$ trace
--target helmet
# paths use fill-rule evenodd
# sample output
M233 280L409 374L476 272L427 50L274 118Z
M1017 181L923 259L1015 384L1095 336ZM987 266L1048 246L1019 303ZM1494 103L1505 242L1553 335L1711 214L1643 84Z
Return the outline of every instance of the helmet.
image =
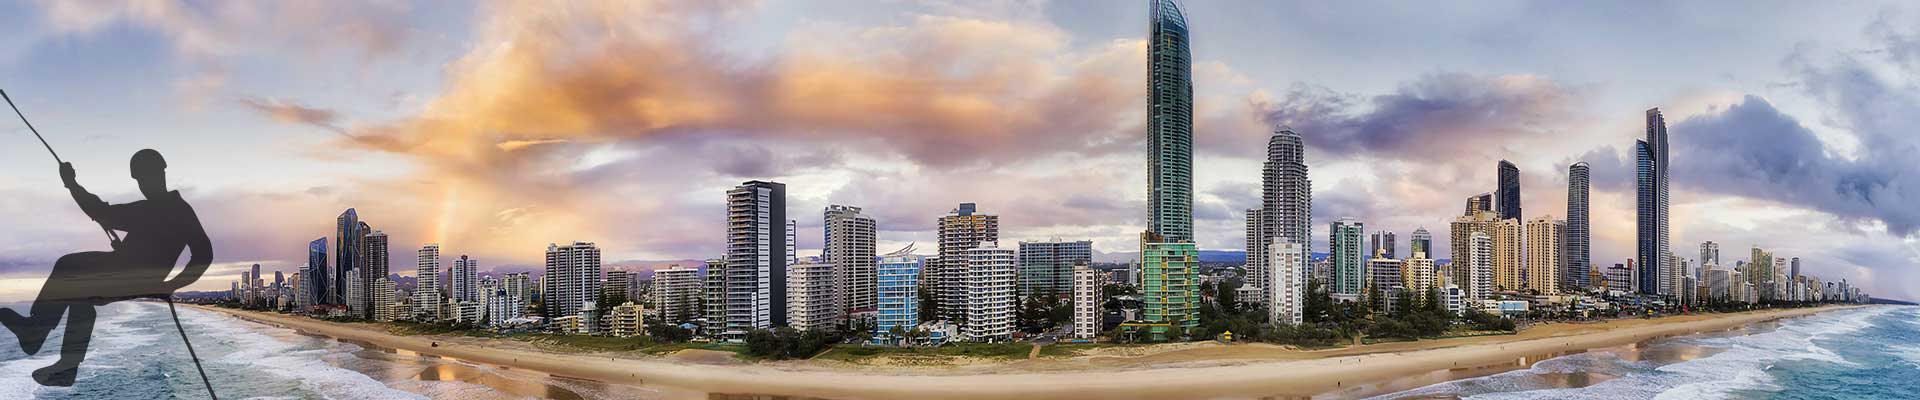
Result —
M136 176L148 173L154 173L163 172L167 165L160 153L152 149L144 149L135 153L132 157L130 164L130 168Z

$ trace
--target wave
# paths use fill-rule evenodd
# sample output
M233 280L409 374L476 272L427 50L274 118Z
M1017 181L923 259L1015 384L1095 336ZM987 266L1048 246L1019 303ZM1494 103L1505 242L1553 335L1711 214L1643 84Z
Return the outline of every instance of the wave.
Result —
M428 397L395 389L364 374L331 365L324 359L329 356L360 350L357 346L342 344L335 346L327 345L317 348L286 342L250 328L250 324L232 317L195 310L182 315L185 319L208 330L218 332L221 345L230 349L227 353L209 361L243 371L263 371L281 378L297 381L300 387L328 398L350 398L425 399Z

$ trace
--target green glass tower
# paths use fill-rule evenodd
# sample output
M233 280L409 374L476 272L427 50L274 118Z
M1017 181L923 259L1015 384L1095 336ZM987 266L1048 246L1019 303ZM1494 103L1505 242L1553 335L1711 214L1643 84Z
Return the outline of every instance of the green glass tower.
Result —
M1200 299L1199 290L1198 249L1193 243L1148 243L1144 248L1142 268L1142 283L1143 321L1169 324L1166 328L1155 327L1152 333L1155 340L1163 340L1199 326L1199 311Z
M1147 126L1149 197L1148 221L1150 230L1163 237L1166 242L1193 242L1192 225L1192 140L1193 112L1191 67L1186 19L1180 7L1172 0L1151 0L1149 50L1149 105Z

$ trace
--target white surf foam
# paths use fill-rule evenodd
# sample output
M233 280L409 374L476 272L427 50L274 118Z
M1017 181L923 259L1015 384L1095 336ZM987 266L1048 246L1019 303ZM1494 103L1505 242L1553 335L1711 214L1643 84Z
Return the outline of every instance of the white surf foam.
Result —
M333 349L305 347L283 341L252 329L252 324L228 316L196 311L190 313L183 311L182 317L219 334L226 352L209 361L238 366L248 371L263 371L285 379L297 380L302 388L329 398L427 399L423 396L395 389L364 374L336 367L324 361L323 357L343 351L358 350L339 347Z

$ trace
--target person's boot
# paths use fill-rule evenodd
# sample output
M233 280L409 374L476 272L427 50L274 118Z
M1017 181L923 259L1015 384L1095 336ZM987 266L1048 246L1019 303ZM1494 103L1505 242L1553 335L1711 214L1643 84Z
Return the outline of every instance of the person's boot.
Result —
M36 354L40 349L44 343L44 335L38 340L30 340L27 335L21 334L22 330L29 322L28 318L21 315L16 311L10 308L0 308L0 324L4 324L16 337L19 341L20 349L26 354L30 356Z
M57 362L56 364L36 370L33 374L35 380L41 385L46 386L71 387L74 384L77 376L77 365L68 365L63 362Z

